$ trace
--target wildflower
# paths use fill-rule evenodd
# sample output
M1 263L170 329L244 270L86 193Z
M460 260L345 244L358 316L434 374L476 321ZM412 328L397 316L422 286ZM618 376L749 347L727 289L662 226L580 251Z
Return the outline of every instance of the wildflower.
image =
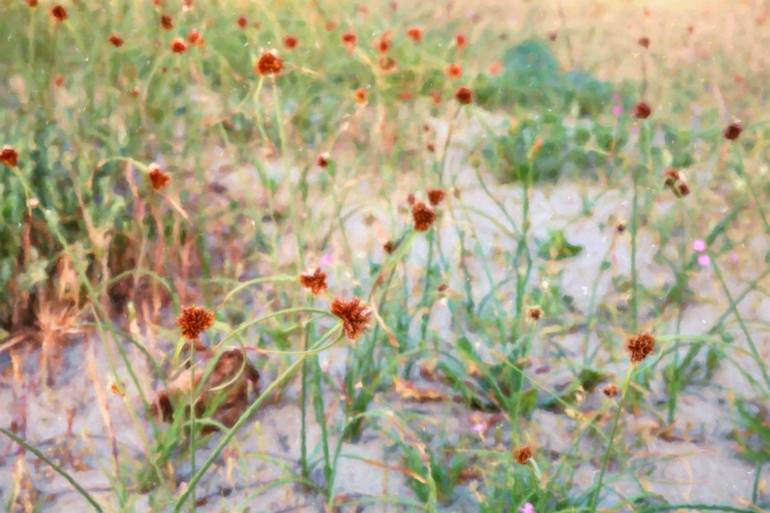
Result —
M638 39L638 44L644 48L649 48L650 44L650 38L648 37L642 37Z
M384 56L379 59L379 64L380 68L384 71L389 71L393 70L396 66L396 60L391 57Z
M328 167L329 161L330 161L330 157L329 153L325 152L319 155L316 162L319 167L324 168Z
M700 266L706 268L710 267L711 261L710 256L706 254L702 254L697 257L697 261Z
M634 114L637 119L645 119L649 117L652 111L649 105L642 101L635 106L634 110Z
M386 53L390 50L391 46L391 32L386 32L376 41L375 45L376 49L382 54Z
M538 306L532 306L528 308L527 314L530 319L534 321L537 321L541 319L543 315L543 309Z
M171 46L172 52L179 54L185 53L187 49L187 45L184 39L177 37L172 41Z
M163 171L157 163L153 163L148 166L148 177L154 190L159 191L166 187L170 180L170 176Z
M440 189L432 189L427 191L429 201L433 206L437 206L444 200L445 196L445 192Z
M472 92L470 88L464 86L457 89L455 93L455 97L457 101L461 104L466 105L471 103L473 98Z
M343 330L348 339L355 340L363 333L369 324L372 312L370 308L363 303L359 298L354 298L348 301L343 300L339 298L335 298L331 305L331 313L343 320Z
M356 44L357 38L356 34L351 32L347 32L342 35L341 38L342 43L349 49L347 50L352 50Z
M741 125L737 121L729 124L723 133L725 139L732 141L738 139L743 129Z
M387 242L383 244L383 249L387 254L391 254L395 251L396 247L395 243L391 241L387 241Z
M455 63L449 65L446 71L446 74L451 78L456 79L461 77L462 75L462 69L460 65Z
M435 220L436 216L434 211L422 202L416 202L412 208L412 214L414 222L414 228L418 231L427 231Z
M500 74L502 70L502 65L501 63L496 61L496 62L491 63L488 68L488 73L492 76L496 76Z
M620 222L616 225L616 229L617 233L621 233L625 232L626 228L626 226L624 222Z
M534 507L531 503L527 502L523 506L518 509L518 513L536 513Z
M255 71L261 75L274 76L280 74L283 69L283 62L274 49L270 51L264 51L261 55L255 66Z
M0 151L0 162L6 166L10 167L14 167L18 165L18 153L16 149L9 145L4 145Z
M367 101L367 95L366 90L362 88L359 88L354 91L354 96L356 103L360 104L361 105L365 104Z
M655 340L654 336L648 333L643 333L638 335L630 337L627 341L626 347L629 352L631 358L631 362L635 364L642 362L655 348Z
M123 39L118 35L114 33L109 36L108 40L110 44L117 48L121 47L124 43Z
M335 30L337 25L335 21L331 20L327 20L325 24L325 28L327 31L331 31Z
M455 37L455 43L456 47L460 50L464 49L467 45L467 40L464 34L457 34Z
M513 451L513 456L516 462L521 465L525 465L533 458L534 454L534 450L528 445L524 445L516 448Z
M247 18L245 16L241 16L237 19L236 24L237 24L239 28L243 29L247 28L248 22Z
M704 252L706 249L706 245L705 241L701 239L698 239L693 242L693 250L697 252Z
M405 90L400 93L399 94L399 98L404 101L409 101L413 99L413 94L410 90Z
M418 27L412 27L407 30L407 34L409 38L413 40L415 43L419 43L422 39L422 29Z
M672 168L667 170L664 174L665 178L663 183L672 190L676 197L682 197L688 195L690 191L689 187L686 182L684 174Z
M174 26L172 17L168 15L162 15L160 19L160 24L163 29L168 31L172 30Z
M602 388L602 393L606 396L611 398L617 396L619 392L617 385L613 383L609 383Z
M326 278L326 274L318 267L313 272L307 271L300 275L300 282L302 286L310 290L315 296L327 289Z
M56 4L51 8L50 13L51 15L56 21L61 22L65 21L68 17L67 10L61 4Z
M187 306L182 308L182 311L177 318L176 322L181 331L182 336L187 339L192 341L197 340L200 335L214 324L214 314L204 308L196 306Z
M64 84L64 80L65 80L63 75L58 74L53 78L53 82L56 87L60 87Z
M432 99L435 105L439 105L442 101L442 97L440 91L436 90L432 90L431 95Z
M38 0L27 0L27 2L28 6L33 8L37 6L38 4Z
M285 47L289 49L293 49L297 47L298 43L298 39L294 36L288 35L284 37L283 42Z

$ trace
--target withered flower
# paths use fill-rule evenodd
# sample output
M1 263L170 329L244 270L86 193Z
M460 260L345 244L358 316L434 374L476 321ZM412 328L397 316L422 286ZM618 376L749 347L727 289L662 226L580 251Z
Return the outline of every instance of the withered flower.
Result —
M650 44L650 38L648 37L642 37L638 39L638 44L644 48L649 48Z
M455 44L457 48L461 50L465 48L467 45L467 38L462 34L457 34L455 37Z
M61 22L65 21L68 17L67 9L58 3L51 8L50 13L51 15L56 21Z
M114 33L109 36L108 40L110 44L117 48L121 47L124 43L123 39L118 35Z
M160 19L160 24L163 29L168 31L172 30L174 26L172 17L168 15L162 15Z
M387 242L383 244L383 250L388 254L392 254L395 250L397 246L396 245L393 241L387 241Z
M159 191L166 187L170 180L170 176L161 169L157 163L153 163L148 166L148 177L154 190Z
M528 308L527 314L530 319L534 321L537 321L541 319L543 315L543 309L538 306L532 306Z
M534 450L528 445L524 445L516 448L513 451L513 456L516 462L521 465L525 465L533 458L534 454Z
M197 340L200 335L214 324L214 314L204 308L196 306L185 306L176 321L177 325L180 329L183 337L192 341Z
M274 49L270 51L265 51L262 53L255 66L255 71L259 74L265 76L275 76L281 73L283 69L283 62Z
M0 151L0 162L6 166L10 167L14 167L18 165L18 153L16 149L9 145L4 145Z
M325 152L320 154L319 155L316 162L319 167L324 168L328 167L330 161L330 157L329 153Z
M471 103L473 98L472 92L470 88L463 86L456 90L455 95L456 100L461 104L466 105Z
M631 358L631 362L635 364L642 362L655 348L655 340L654 336L648 333L643 333L628 338L626 346Z
M434 206L438 206L445 198L445 192L440 189L431 189L427 191L427 195L430 203Z
M602 389L602 393L606 396L611 398L617 396L619 392L619 390L616 384L612 383L605 385Z
M741 125L737 122L733 122L728 125L725 129L723 133L725 139L730 140L736 140L740 135L743 129Z
M649 105L645 102L641 101L635 106L634 110L634 114L637 119L646 119L651 115L652 111Z
M342 35L341 38L342 43L351 51L356 44L357 40L356 33L348 32Z
M412 208L412 214L414 222L414 228L418 231L427 231L435 220L436 216L435 212L429 207L422 202L416 202Z
M327 289L326 279L326 275L320 268L316 268L315 271L306 271L300 275L300 282L302 286L310 290L315 295L319 294Z
M358 298L352 298L349 302L339 298L335 298L331 305L331 313L340 318L343 322L343 330L348 339L353 341L360 337L369 324L372 313L371 309L367 306Z

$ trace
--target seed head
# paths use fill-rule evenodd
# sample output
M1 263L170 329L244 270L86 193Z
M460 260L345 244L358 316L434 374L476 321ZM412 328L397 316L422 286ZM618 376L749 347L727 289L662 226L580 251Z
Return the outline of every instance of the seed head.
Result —
M371 309L367 306L358 298L352 298L349 302L339 298L335 298L331 305L331 313L340 318L343 322L343 330L348 339L352 341L356 340L366 329L370 321L372 313Z
M464 86L457 89L455 95L456 100L461 104L466 105L471 103L473 98L472 92L470 88Z
M58 22L63 22L68 18L68 14L66 8L59 4L56 4L51 8L50 13L53 18Z
M732 141L738 139L743 129L741 125L737 122L733 122L728 125L725 129L723 133L725 139Z
M387 241L387 242L383 244L383 249L387 254L391 254L395 251L396 247L397 247L395 243L391 241Z
M108 40L110 44L117 48L121 47L124 43L123 39L118 35L114 33L109 36Z
M412 208L412 214L414 222L414 228L418 231L427 231L435 220L436 216L435 212L429 207L422 202L416 202Z
M148 166L148 177L154 190L159 191L166 187L170 180L170 176L161 169L157 163L153 163Z
M185 306L176 321L177 325L180 329L183 337L189 340L197 340L199 336L213 325L215 317L213 313L201 307L195 306Z
M528 445L524 445L516 448L513 451L513 456L516 462L521 465L525 465L533 458L534 454L534 450Z
M171 44L171 48L173 53L180 54L185 53L187 49L187 45L184 39L180 37L175 37Z
M427 191L427 194L430 204L434 206L438 206L444 199L446 195L444 191L440 189L432 189Z
M628 338L626 346L631 358L631 362L635 364L642 362L655 348L655 340L654 336L648 333L643 333Z
M634 110L634 114L637 119L644 119L648 118L651 114L651 109L649 105L642 101L635 106Z
M167 15L162 15L160 19L160 24L163 29L168 31L172 30L174 26L173 19L171 16Z
M530 319L534 321L537 321L541 319L543 315L543 309L538 306L532 306L528 308L527 314Z
M320 268L316 268L315 271L307 271L300 275L300 282L302 286L310 290L315 296L328 289L327 288L326 279L326 275Z
M617 385L613 383L612 383L605 385L602 389L602 393L606 396L611 398L617 396L619 392Z
M0 151L0 162L6 166L10 167L14 167L18 165L18 153L16 149L9 145L4 145Z
M261 55L255 66L255 71L259 74L265 76L275 76L281 73L283 69L283 62L274 49L270 51L264 51Z

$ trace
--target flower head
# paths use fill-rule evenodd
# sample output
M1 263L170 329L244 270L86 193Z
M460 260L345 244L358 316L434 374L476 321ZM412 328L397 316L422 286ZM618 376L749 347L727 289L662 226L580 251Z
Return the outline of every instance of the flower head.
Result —
M162 15L160 19L160 24L163 29L168 31L172 30L174 26L172 17L168 15Z
M436 216L435 212L429 207L422 202L416 202L412 207L412 214L414 222L414 228L418 231L427 231L435 220Z
M471 103L473 99L473 95L471 89L467 87L463 86L456 90L455 95L456 100L461 104L466 105Z
M697 257L697 261L700 266L706 268L710 267L711 263L710 255L706 254L702 254Z
M642 101L637 103L634 109L634 116L638 119L646 119L651 115L652 111L649 105L646 102Z
M351 32L346 32L341 36L341 40L344 45L351 51L355 46L357 41L357 37L355 33Z
M655 347L655 340L654 336L648 333L643 333L628 338L626 345L626 347L630 355L631 362L636 364L641 362L650 354L651 354Z
M359 88L354 91L354 97L356 102L360 105L366 104L367 100L367 95L366 90L362 88Z
M14 167L18 165L18 153L16 149L9 145L4 145L0 151L0 162L6 166L10 167Z
M315 271L307 271L300 275L300 282L302 286L310 290L315 295L319 294L327 289L326 279L326 275L320 268L316 268Z
M528 308L527 313L528 317L533 321L537 321L541 319L543 315L543 309L538 306L532 306Z
M460 78L462 75L462 68L458 63L453 63L448 66L446 72L447 76L454 79Z
M121 47L124 43L123 39L117 34L113 33L109 36L108 40L110 44L117 48Z
M297 37L290 35L286 35L283 40L284 46L288 49L293 49L297 47L299 41L298 41Z
M527 502L522 506L518 510L519 513L536 513L534 507L531 503Z
M148 166L148 177L152 186L155 191L159 191L166 187L170 180L170 176L161 169L157 163L153 163Z
M283 69L283 62L274 49L270 51L265 51L262 53L255 66L255 70L259 75L275 76L281 73Z
M706 249L706 245L705 241L701 239L698 239L693 242L693 250L697 252L704 252Z
M190 30L187 35L187 39L188 43L194 46L201 46L205 43L201 34L198 30Z
M410 39L412 39L415 43L419 43L422 39L422 29L418 27L412 27L408 29L407 30L407 34Z
M244 16L239 16L236 22L239 28L243 29L247 28L248 24L248 19Z
M185 40L180 37L177 37L172 40L171 47L173 53L181 54L186 52L187 48L187 44L186 44Z
M354 341L365 331L370 321L372 310L367 306L358 298L352 298L349 302L339 298L335 298L331 305L331 313L340 318L343 322L343 330L347 338Z
M522 465L526 464L533 458L534 454L534 450L528 445L524 445L516 448L513 451L513 456L516 462Z
M427 191L427 194L430 204L434 206L438 206L444 199L446 195L444 191L440 189L431 189Z
M53 18L58 22L63 22L68 18L68 14L66 8L59 4L56 4L51 8L50 13Z
M387 254L391 254L395 251L396 247L396 244L392 241L388 241L383 244L383 249Z
M645 36L638 39L638 44L644 48L649 48L650 44L650 38Z
M181 330L182 336L189 340L197 340L200 335L214 324L214 314L204 308L196 306L185 306L176 321L177 325Z
M455 39L454 41L457 48L461 50L465 48L467 45L467 39L465 35L461 34L456 34Z
M725 139L730 140L736 140L740 135L743 129L741 125L737 122L733 122L728 125L725 129L723 133Z
M324 153L319 154L316 162L319 167L324 168L328 167L330 160L330 156L328 152L322 152Z
M613 383L609 383L602 388L602 393L606 396L611 398L617 396L619 392L617 385Z

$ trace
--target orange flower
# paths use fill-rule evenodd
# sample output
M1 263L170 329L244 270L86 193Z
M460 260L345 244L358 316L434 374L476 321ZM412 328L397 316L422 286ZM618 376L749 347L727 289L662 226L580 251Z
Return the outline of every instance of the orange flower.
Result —
M203 46L204 41L202 36L200 32L196 30L191 30L187 36L187 40L190 45L197 46Z
M160 24L163 29L168 31L172 30L174 26L172 17L168 15L162 15L160 19Z
M388 32L383 33L381 37L376 41L375 46L378 51L382 54L386 53L390 50L391 46L391 38L392 36L390 31L386 31Z
M643 333L632 337L627 340L626 347L630 354L631 362L635 364L643 361L655 348L655 340L654 336L648 333Z
M467 45L467 40L464 34L457 34L455 37L455 44L457 48L461 50L465 48Z
M214 323L215 318L213 313L201 307L195 306L185 306L176 321L177 325L181 330L182 336L189 340L197 340L200 334L210 328Z
M347 32L342 35L341 38L342 43L349 49L347 50L352 50L355 46L357 41L357 37L355 33Z
M446 71L446 74L451 78L456 79L461 77L462 75L462 69L460 65L455 63L449 65Z
M367 95L366 90L362 88L359 88L354 91L354 96L356 103L360 104L361 105L366 104L367 100Z
M353 341L360 337L362 333L366 330L371 318L372 310L367 306L358 298L354 298L348 301L343 300L339 298L335 298L331 305L331 313L343 320L343 330L348 339Z
M187 45L184 40L180 37L176 37L171 44L171 48L174 53L180 54L185 53L187 49Z
M0 151L0 163L1 163L9 167L14 167L18 165L18 153L13 147L9 145L4 145Z
M109 36L108 40L113 46L117 48L121 47L124 43L123 39L118 35L114 33Z
M488 71L491 76L496 76L500 74L502 70L502 64L499 62L495 62L491 64L490 64L488 68Z
M534 450L530 446L526 445L513 449L513 456L516 462L521 465L525 465L534 457Z
M285 47L289 49L293 49L297 47L298 43L298 39L295 37L290 35L286 35L283 40L284 44Z
M310 290L315 296L327 289L326 279L326 275L319 267L314 272L308 271L300 275L300 282L302 286Z
M530 319L534 321L537 321L541 319L543 314L543 310L538 306L532 306L528 308L527 314Z
M270 51L264 51L261 55L255 66L255 71L259 74L265 76L275 76L281 73L283 69L283 62L274 49Z
M62 5L56 4L51 8L50 13L51 15L56 21L61 22L65 21L68 17L67 11Z
M464 86L457 89L455 95L456 100L461 104L466 105L472 103L473 96L470 88Z
M440 189L432 189L427 191L429 201L433 206L437 206L444 200L445 196L445 192Z
M436 216L435 212L429 207L422 202L416 202L412 208L412 214L414 222L414 228L418 231L427 231L435 220Z
M148 177L154 190L159 191L166 187L170 180L170 176L163 171L157 163L153 163L148 166Z
M413 40L415 43L419 43L422 39L422 29L418 27L412 27L407 30L407 34L409 38Z

